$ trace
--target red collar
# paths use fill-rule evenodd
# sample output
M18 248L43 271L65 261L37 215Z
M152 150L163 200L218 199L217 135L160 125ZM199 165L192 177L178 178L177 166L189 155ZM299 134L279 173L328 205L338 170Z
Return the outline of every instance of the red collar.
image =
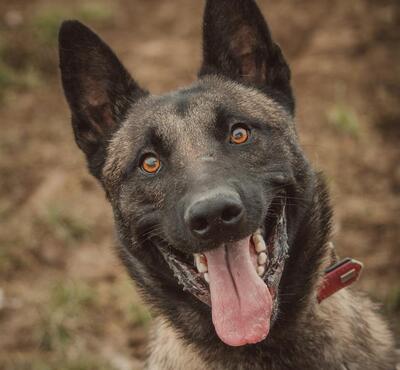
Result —
M322 282L319 288L317 296L318 303L320 303L327 298L341 289L348 286L357 281L361 273L363 267L362 263L354 259L350 258L346 258L329 267L325 270L325 274Z

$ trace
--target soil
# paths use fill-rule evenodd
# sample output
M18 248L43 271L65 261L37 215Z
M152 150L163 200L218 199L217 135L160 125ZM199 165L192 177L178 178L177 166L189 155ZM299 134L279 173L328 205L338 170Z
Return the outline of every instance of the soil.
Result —
M193 82L201 59L201 18L203 2L182 0L160 1L123 0L97 3L109 16L78 13L78 9L87 3L74 1L19 0L14 2L0 1L0 61L19 76L32 69L35 83L8 84L0 95L0 369L45 369L138 368L145 355L149 327L148 315L113 251L114 238L111 212L100 187L87 173L84 160L74 143L69 120L69 114L58 79L56 37L52 29L52 19L43 25L43 14L50 17L82 15L114 49L135 79L156 94ZM341 256L350 256L363 262L366 268L357 286L383 305L379 308L387 317L396 333L400 334L400 255L399 251L400 229L400 103L400 6L398 0L301 0L258 0L275 36L291 65L297 101L297 125L301 142L313 165L325 173L331 192L335 213L334 242ZM44 39L47 26L50 30L50 41Z

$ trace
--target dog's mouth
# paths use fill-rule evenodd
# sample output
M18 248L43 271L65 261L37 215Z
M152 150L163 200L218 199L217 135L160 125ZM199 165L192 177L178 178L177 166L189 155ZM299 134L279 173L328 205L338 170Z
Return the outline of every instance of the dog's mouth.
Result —
M189 292L203 302L211 306L213 322L218 335L223 342L232 346L238 346L260 342L268 336L271 320L276 304L277 292L288 250L285 210L285 203L283 198L276 198L269 210L264 223L252 234L238 241L225 243L211 250L189 256L173 248L159 245L158 247L177 280L184 290Z

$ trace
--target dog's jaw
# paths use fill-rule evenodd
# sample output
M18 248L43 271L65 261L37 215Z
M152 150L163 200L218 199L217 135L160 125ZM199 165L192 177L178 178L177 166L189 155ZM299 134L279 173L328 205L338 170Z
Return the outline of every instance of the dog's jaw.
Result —
M193 255L194 263L190 264L180 258L173 248L159 245L159 250L170 267L177 281L182 288L213 309L217 306L215 297L221 296L225 289L216 288L216 284L210 283L212 273L221 281L221 276L218 271L221 270L221 266L216 267L210 259L219 254L223 254L228 259L228 251L237 251L241 248L246 250L246 254L242 254L235 257L241 259L248 258L254 269L252 282L263 281L261 285L253 283L255 291L267 290L258 297L269 297L262 306L269 311L268 315L264 313L258 316L268 316L268 322L264 326L264 332L261 328L258 335L251 335L247 338L243 337L232 339L226 339L223 334L219 337L229 345L240 345L257 342L264 339L268 333L270 324L275 321L277 310L277 292L286 259L288 255L288 245L286 225L285 205L282 200L274 215L275 219L272 227L267 228L264 224L254 233L240 241L227 243L204 253L197 253ZM218 333L218 325L213 311L213 319ZM214 272L210 271L210 261L214 268ZM269 224L272 224L269 217ZM255 289L256 285L260 288ZM242 270L242 274L246 273Z

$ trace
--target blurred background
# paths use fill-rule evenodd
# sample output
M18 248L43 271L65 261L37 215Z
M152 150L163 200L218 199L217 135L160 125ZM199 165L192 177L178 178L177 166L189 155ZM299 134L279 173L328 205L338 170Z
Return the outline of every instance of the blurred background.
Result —
M87 173L85 163L73 140L67 107L59 83L56 41L60 20L76 17L96 30L114 49L137 80L156 94L192 82L200 62L200 39L203 2L198 0L134 0L100 1L0 0L0 369L71 370L102 369L138 369L144 356L151 318L115 255L111 212L100 187ZM364 262L366 267L358 286L378 302L396 333L400 333L400 199L400 103L400 3L396 0L258 0L276 38L281 45L292 67L297 103L297 119L301 142L313 165L326 173L335 209L335 243L341 256L351 256Z

